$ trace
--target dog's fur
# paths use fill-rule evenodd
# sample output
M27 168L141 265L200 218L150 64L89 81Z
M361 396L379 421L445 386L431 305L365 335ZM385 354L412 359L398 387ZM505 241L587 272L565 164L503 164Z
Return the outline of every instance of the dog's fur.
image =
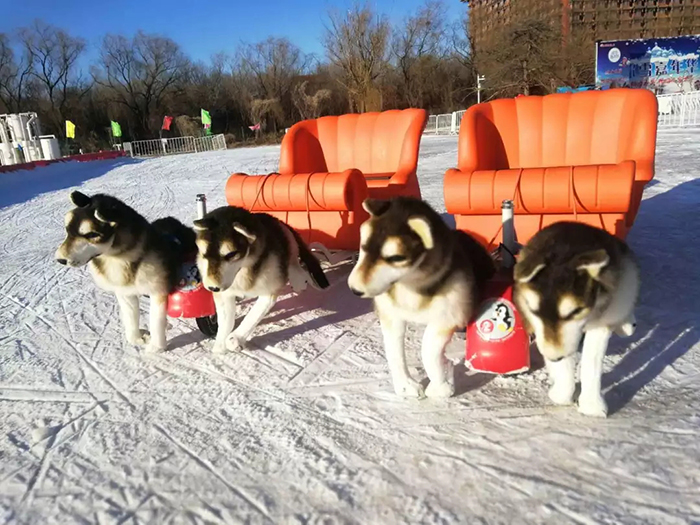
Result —
M74 190L69 197L75 207L65 215L66 238L56 251L55 258L59 263L73 267L81 267L87 265L98 287L116 294L127 341L132 344L147 344L147 351L160 351L166 348L167 305L168 295L175 290L179 269L188 253L193 253L196 249L194 231L172 217L163 218L150 223L133 209L120 200L110 195L98 194L91 197ZM139 329L139 299L140 295L150 296L150 333Z
M308 279L317 288L324 289L330 285L319 263L296 231L272 216L264 213L252 213L239 207L227 206L210 211L205 217L194 222L198 252L197 262L205 286L214 293L218 323L218 328L213 350L217 353L241 348L247 342L255 328L273 306L288 282L296 292L305 289ZM256 302L233 333L236 315L236 298L257 298Z
M525 245L514 271L515 281L514 300L523 317L527 330L535 336L538 348L544 357L553 384L549 392L550 399L556 404L568 404L572 402L575 388L575 357L580 341L584 337L581 361L581 393L579 399L579 411L588 415L606 417L607 406L601 394L600 385L603 361L612 332L629 336L635 329L634 309L640 286L638 268L631 251L625 243L603 230L577 222L559 222L542 229Z
M454 392L454 381L444 355L445 349L456 329L466 326L477 306L482 285L495 271L493 261L485 249L466 233L451 230L428 204L415 198L399 197L389 201L368 199L362 205L371 216L361 227L361 242L359 258L348 279L349 288L359 297L372 298L381 324L386 354L395 392L402 396L423 397L422 386L411 377L406 366L404 347L406 321L426 325L422 346L422 361L430 382L424 394L429 397L450 397Z

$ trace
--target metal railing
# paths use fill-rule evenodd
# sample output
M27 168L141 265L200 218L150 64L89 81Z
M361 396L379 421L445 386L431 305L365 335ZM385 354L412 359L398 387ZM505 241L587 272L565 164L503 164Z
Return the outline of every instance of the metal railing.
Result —
M666 94L658 95L658 129L665 129L682 128L700 126L700 91L693 92Z
M700 127L700 90L691 92L657 95L658 105L658 129L668 129L694 127ZM454 135L459 134L459 130L465 110L429 116L424 135Z
M459 126L465 110L455 112L435 115L429 115L428 121L424 130L424 134L433 135L450 135L459 133Z
M153 157L171 155L186 153L194 153L219 150L226 150L225 136L221 134L208 136L200 137L194 137L190 136L136 141L123 143L123 149L128 152L131 157Z

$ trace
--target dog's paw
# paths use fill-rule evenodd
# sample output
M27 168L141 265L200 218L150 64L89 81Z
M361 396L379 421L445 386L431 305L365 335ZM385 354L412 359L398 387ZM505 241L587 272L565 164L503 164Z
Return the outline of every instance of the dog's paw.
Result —
M428 385L425 391L425 395L429 398L434 398L443 399L451 397L454 395L454 385L446 381L440 382L433 382L431 381Z
M601 395L593 395L591 396L580 396L578 402L578 411L582 414L588 416L606 418L608 413L608 408L607 404Z
M145 347L144 352L150 354L154 354L158 353L163 352L166 350L167 346L166 344L158 344L153 341L150 341Z
M573 403L573 397L575 389L575 385L562 385L558 384L551 387L548 392L549 399L556 405L569 405Z
M212 353L217 354L223 354L227 352L226 344L225 342L215 341L215 342L212 347Z
M226 341L225 345L227 350L234 352L239 351L245 348L245 340L238 336L234 333L229 336Z
M148 344L150 340L150 333L146 330L140 330L137 332L132 333L127 335L127 339L128 343L133 345L144 346Z
M615 331L616 334L622 337L629 337L633 335L636 329L636 322L627 322L619 326Z
M423 398L424 394L423 387L417 382L412 379L407 379L394 384L394 390L397 395L402 397L415 398Z

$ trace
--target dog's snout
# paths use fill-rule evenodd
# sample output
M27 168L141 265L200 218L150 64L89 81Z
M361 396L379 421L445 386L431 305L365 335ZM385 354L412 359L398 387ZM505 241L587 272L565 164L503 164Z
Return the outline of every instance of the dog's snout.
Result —
M212 286L208 286L207 289L212 292L216 292L215 293L220 291L220 288L218 287Z
M561 361L564 357L565 356L559 356L553 359L549 359L550 362L557 362Z
M61 258L56 259L56 260L59 264L66 265L67 265L67 259Z
M365 294L363 292L351 287L350 288L351 292L355 295L359 297L361 297Z

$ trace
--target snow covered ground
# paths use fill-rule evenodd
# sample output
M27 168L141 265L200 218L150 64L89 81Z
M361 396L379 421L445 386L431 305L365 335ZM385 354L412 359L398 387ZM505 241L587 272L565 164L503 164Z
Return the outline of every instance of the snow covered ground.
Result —
M61 164L0 177L0 520L15 523L358 523L687 523L700 521L700 283L697 215L700 205L700 132L660 133L656 180L649 186L629 242L640 258L644 282L635 337L612 339L603 380L612 413L607 420L583 418L572 408L555 408L548 403L544 370L508 379L458 371L458 396L446 401L397 399L392 393L377 320L368 301L355 298L346 288L347 265L331 272L332 289L282 298L245 352L215 356L190 320L171 320L169 352L148 357L123 341L115 298L95 288L86 270L65 269L51 258L61 239L69 188L116 194L151 219L168 214L192 220L195 193L206 192L211 207L224 204L223 186L229 171L264 173L277 168L277 146L156 159ZM444 211L441 188L443 171L456 163L456 137L428 137L423 140L419 173L423 194L439 211ZM414 375L423 377L417 353L421 331L410 331L410 362ZM459 356L464 342L452 341L451 352Z

